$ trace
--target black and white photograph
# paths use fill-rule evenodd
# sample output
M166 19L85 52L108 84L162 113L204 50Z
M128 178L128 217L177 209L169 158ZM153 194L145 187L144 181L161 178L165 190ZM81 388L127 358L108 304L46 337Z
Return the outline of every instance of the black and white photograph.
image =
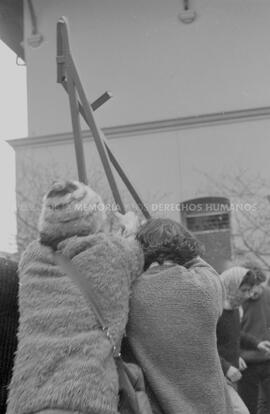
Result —
M270 23L270 0L0 0L0 369L0 414L270 414Z

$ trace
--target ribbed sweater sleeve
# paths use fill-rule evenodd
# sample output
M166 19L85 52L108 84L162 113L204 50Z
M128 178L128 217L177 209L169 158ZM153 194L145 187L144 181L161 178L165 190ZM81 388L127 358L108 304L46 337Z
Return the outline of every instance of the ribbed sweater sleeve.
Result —
M238 309L230 310L225 309L219 319L217 326L217 346L219 354L222 363L223 373L225 369L226 373L230 365L231 365L237 368L239 367L240 345L240 320L239 313Z

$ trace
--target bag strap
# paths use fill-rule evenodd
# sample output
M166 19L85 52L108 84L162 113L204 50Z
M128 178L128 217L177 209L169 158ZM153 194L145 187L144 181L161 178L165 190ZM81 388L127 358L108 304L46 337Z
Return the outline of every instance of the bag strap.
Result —
M62 254L56 251L54 254L55 261L63 272L70 278L79 289L87 302L91 307L99 323L101 328L105 333L112 345L114 359L117 367L119 378L119 384L122 383L128 395L129 408L133 414L138 414L141 412L132 382L128 372L128 367L123 360L121 356L121 352L116 350L120 349L121 342L116 345L104 320L93 292L89 289L89 285L84 276L80 273L72 262L72 261Z
M65 274L67 274L74 283L79 289L84 297L86 301L91 307L103 332L105 333L108 339L111 343L114 357L118 357L120 353L116 353L119 348L115 343L111 334L109 328L106 324L102 315L98 304L96 298L93 293L89 288L89 284L86 280L84 276L78 271L76 267L72 262L72 261L62 254L58 252L54 252L55 261L59 266Z

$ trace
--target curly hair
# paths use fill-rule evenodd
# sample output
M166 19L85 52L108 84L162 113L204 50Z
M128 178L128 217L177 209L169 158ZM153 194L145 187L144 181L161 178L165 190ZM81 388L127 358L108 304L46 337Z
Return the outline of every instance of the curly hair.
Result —
M145 260L144 270L147 270L152 263L157 262L161 264L168 260L183 266L189 261L203 253L203 248L199 241L184 227L179 223L170 219L159 218L148 220L138 231L136 238L140 243L143 249Z
M245 275L240 285L240 287L244 285L250 285L248 286L252 287L258 284L257 276L254 270L249 269Z
M255 262L251 261L247 261L245 262L244 262L243 266L251 271L255 274L256 278L256 284L260 284L266 281L267 278L266 275L260 266L260 265Z

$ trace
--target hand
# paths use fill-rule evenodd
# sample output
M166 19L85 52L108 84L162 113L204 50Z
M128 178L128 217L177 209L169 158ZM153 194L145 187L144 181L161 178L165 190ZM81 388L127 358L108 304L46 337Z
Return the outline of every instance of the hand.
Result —
M226 377L233 383L238 381L242 378L242 374L241 374L240 370L233 366L232 367L231 365L226 374Z
M258 344L257 348L261 351L265 353L269 356L270 356L270 341L264 340L266 341L262 341Z
M136 236L135 235L140 225L139 219L137 215L133 212L131 211L124 214L120 214L122 213L116 212L115 214L119 221L121 228L121 235L124 237Z
M239 369L240 371L244 371L247 367L247 366L243 358L241 357L239 357Z

